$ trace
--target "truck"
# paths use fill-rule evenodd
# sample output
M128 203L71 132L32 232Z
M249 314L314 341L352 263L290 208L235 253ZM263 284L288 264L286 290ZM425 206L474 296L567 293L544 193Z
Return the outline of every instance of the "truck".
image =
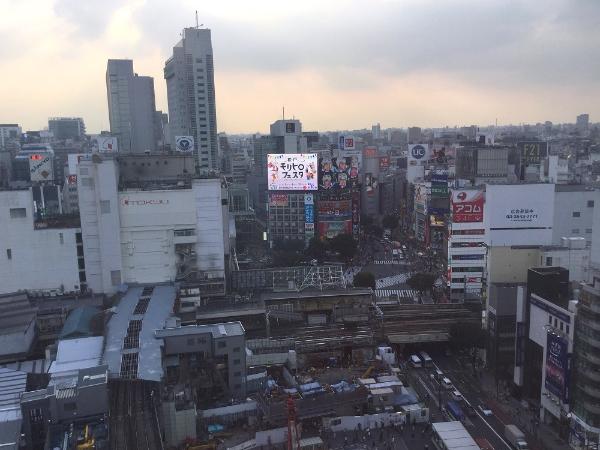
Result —
M463 412L461 408L458 403L452 400L449 400L446 404L446 406L447 410L454 419L459 421L463 421L465 417Z
M525 435L516 425L512 424L505 425L505 437L511 445L515 450L528 450L529 448L527 443L525 439Z

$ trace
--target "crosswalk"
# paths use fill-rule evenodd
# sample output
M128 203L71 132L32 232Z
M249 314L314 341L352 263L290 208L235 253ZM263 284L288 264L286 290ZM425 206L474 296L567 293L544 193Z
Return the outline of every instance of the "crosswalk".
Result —
M376 260L372 262L376 265L396 265L405 264L405 262L404 261L392 260Z
M394 298L397 296L400 298L408 298L413 299L417 295L417 291L410 289L376 289L375 292L375 296L379 298L386 297L390 298Z
M411 275L406 273L395 275L379 279L376 280L376 289L380 289L405 283Z

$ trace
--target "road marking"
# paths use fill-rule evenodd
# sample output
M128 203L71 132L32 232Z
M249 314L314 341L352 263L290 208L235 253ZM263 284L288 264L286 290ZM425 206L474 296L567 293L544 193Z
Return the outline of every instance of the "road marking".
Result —
M509 444L509 443L505 441L503 437L499 435L493 427L487 422L482 414L480 414L479 410L473 407L466 397L463 396L463 400L472 408L481 419L488 427L509 450L512 450L512 448Z

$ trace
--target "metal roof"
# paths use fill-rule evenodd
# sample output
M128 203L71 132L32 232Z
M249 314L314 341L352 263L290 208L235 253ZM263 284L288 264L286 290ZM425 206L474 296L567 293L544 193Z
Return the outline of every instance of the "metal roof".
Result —
M144 379L151 381L160 381L163 375L161 356L161 341L155 337L155 331L163 328L166 320L172 313L177 290L171 285L143 286L129 288L116 307L116 312L111 318L107 325L103 363L108 365L110 377L117 377ZM140 298L150 296L150 301L144 314L133 314ZM122 361L128 365L127 370L122 370ZM141 326L140 330L135 322L141 320ZM126 337L129 348L125 348Z
M101 362L104 339L101 335L97 337L90 337L74 339L59 340L56 358L48 372L54 374L64 372L73 371L86 368L98 366Z
M155 332L157 338L161 338L186 335L193 335L205 333L211 333L213 338L218 338L228 336L244 336L244 328L240 322L226 322L228 323L199 325L191 325L160 329Z
M100 311L98 308L86 305L78 307L71 312L67 318L64 324L60 335L60 339L80 337L91 336L93 335L91 324L93 319Z
M433 423L432 426L434 432L438 434L443 441L445 446L448 450L479 450L479 447L465 428L460 421L453 421L451 422L447 422Z

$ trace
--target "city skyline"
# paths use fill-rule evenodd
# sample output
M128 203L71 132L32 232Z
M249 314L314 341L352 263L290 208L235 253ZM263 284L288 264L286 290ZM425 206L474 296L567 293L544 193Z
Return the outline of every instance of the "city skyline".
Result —
M168 111L163 66L184 27L193 26L195 9L213 36L218 131L233 133L267 132L268 124L281 117L281 108L285 105L287 116L301 118L307 130L362 129L380 121L383 127L479 125L550 121L573 123L577 114L588 112L593 122L600 112L596 99L600 93L600 64L593 49L599 33L594 21L600 14L600 4L584 0L570 2L559 0L548 1L542 11L535 2L454 2L441 5L433 2L400 1L358 2L304 2L292 12L277 8L274 1L264 1L250 6L240 2L195 4L183 1L163 5L156 2L86 2L85 8L70 0L43 3L31 1L8 1L5 10L6 22L1 29L4 82L0 90L3 101L0 122L21 124L25 130L46 127L48 116L82 116L90 133L109 129L104 78L107 59L133 58L137 73L154 77L157 110ZM35 98L35 109L22 99ZM27 31L20 24L28 22Z

